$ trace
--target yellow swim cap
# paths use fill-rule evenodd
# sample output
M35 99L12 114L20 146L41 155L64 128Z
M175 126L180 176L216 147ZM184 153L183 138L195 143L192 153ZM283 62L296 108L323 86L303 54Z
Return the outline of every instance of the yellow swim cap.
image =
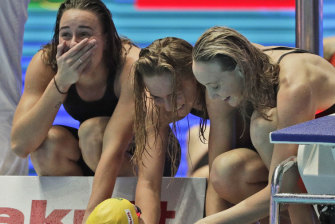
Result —
M139 224L137 213L135 207L131 202L126 199L120 198L111 198L102 202L98 205L95 208L88 218L86 224Z

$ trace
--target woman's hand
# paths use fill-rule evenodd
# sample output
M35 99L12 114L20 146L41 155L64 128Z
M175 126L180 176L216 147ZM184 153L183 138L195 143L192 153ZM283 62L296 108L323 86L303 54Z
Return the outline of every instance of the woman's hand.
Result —
M62 91L67 91L68 88L79 80L80 76L91 60L92 56L93 49L95 48L96 41L95 39L89 40L86 38L71 48L67 46L65 41L61 43L57 46L57 52L56 57L58 69L56 76L58 86L60 87Z
M87 219L89 215L89 214L85 212L85 214L82 221L82 224L86 224Z

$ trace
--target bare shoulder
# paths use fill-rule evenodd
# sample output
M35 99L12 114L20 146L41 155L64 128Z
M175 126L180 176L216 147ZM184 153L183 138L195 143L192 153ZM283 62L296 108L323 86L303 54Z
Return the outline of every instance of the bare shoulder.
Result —
M131 93L133 88L133 77L134 72L133 67L134 63L138 60L140 49L137 47L133 45L128 44L124 44L123 49L123 63L122 67L121 67L117 77L115 80L116 82L114 87L116 92L116 96L120 96L122 92L126 92Z
M335 77L334 73L335 71L334 67L327 61L323 58L317 55L306 53L301 53L299 54L290 54L285 56L282 60L280 64L280 71L279 78L280 84L292 84L296 85L301 84L314 84L324 80L325 79L334 79Z
M125 57L125 61L126 65L127 63L131 63L131 64L138 60L140 51L140 48L136 47L138 46L128 44L124 44L123 49L124 47L124 51L123 53Z
M30 62L26 72L25 83L25 90L31 90L44 91L44 90L51 80L55 74L55 73L51 68L51 66L47 65L43 59L44 55L43 54L43 50L40 50L35 54Z
M306 100L314 101L316 109L326 108L334 104L335 90L335 68L327 61L321 57L313 54L303 53L305 54L292 54L285 56L280 64L279 84L280 90L278 94L291 95L291 97L296 97L300 95L304 98L310 96Z
M323 39L323 49L324 57L326 60L330 60L330 59L335 53L335 36L330 36L332 37L327 37Z
M127 81L132 74L132 70L134 63L138 60L139 56L140 50L139 48L133 45L127 44L126 43L123 47L123 55L124 61L123 66L120 72L121 79L127 79Z

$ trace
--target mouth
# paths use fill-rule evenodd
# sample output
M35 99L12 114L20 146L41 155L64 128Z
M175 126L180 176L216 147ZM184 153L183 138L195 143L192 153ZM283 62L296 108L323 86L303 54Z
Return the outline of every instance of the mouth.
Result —
M231 97L229 96L224 99L223 100L223 101L228 102Z
M185 104L180 105L178 108L177 106L177 111L178 111L183 108Z

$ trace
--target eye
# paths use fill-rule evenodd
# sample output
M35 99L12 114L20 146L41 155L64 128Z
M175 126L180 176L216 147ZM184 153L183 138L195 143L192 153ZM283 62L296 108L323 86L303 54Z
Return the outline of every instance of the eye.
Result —
M157 105L158 104L162 102L162 98L155 96L151 96L151 97L154 101Z
M79 35L79 37L89 37L92 35L90 33L86 32L80 32Z
M208 86L212 89L215 90L219 89L219 85L217 84L213 85Z
M67 32L63 32L59 35L64 39L70 39L71 38L71 34Z

